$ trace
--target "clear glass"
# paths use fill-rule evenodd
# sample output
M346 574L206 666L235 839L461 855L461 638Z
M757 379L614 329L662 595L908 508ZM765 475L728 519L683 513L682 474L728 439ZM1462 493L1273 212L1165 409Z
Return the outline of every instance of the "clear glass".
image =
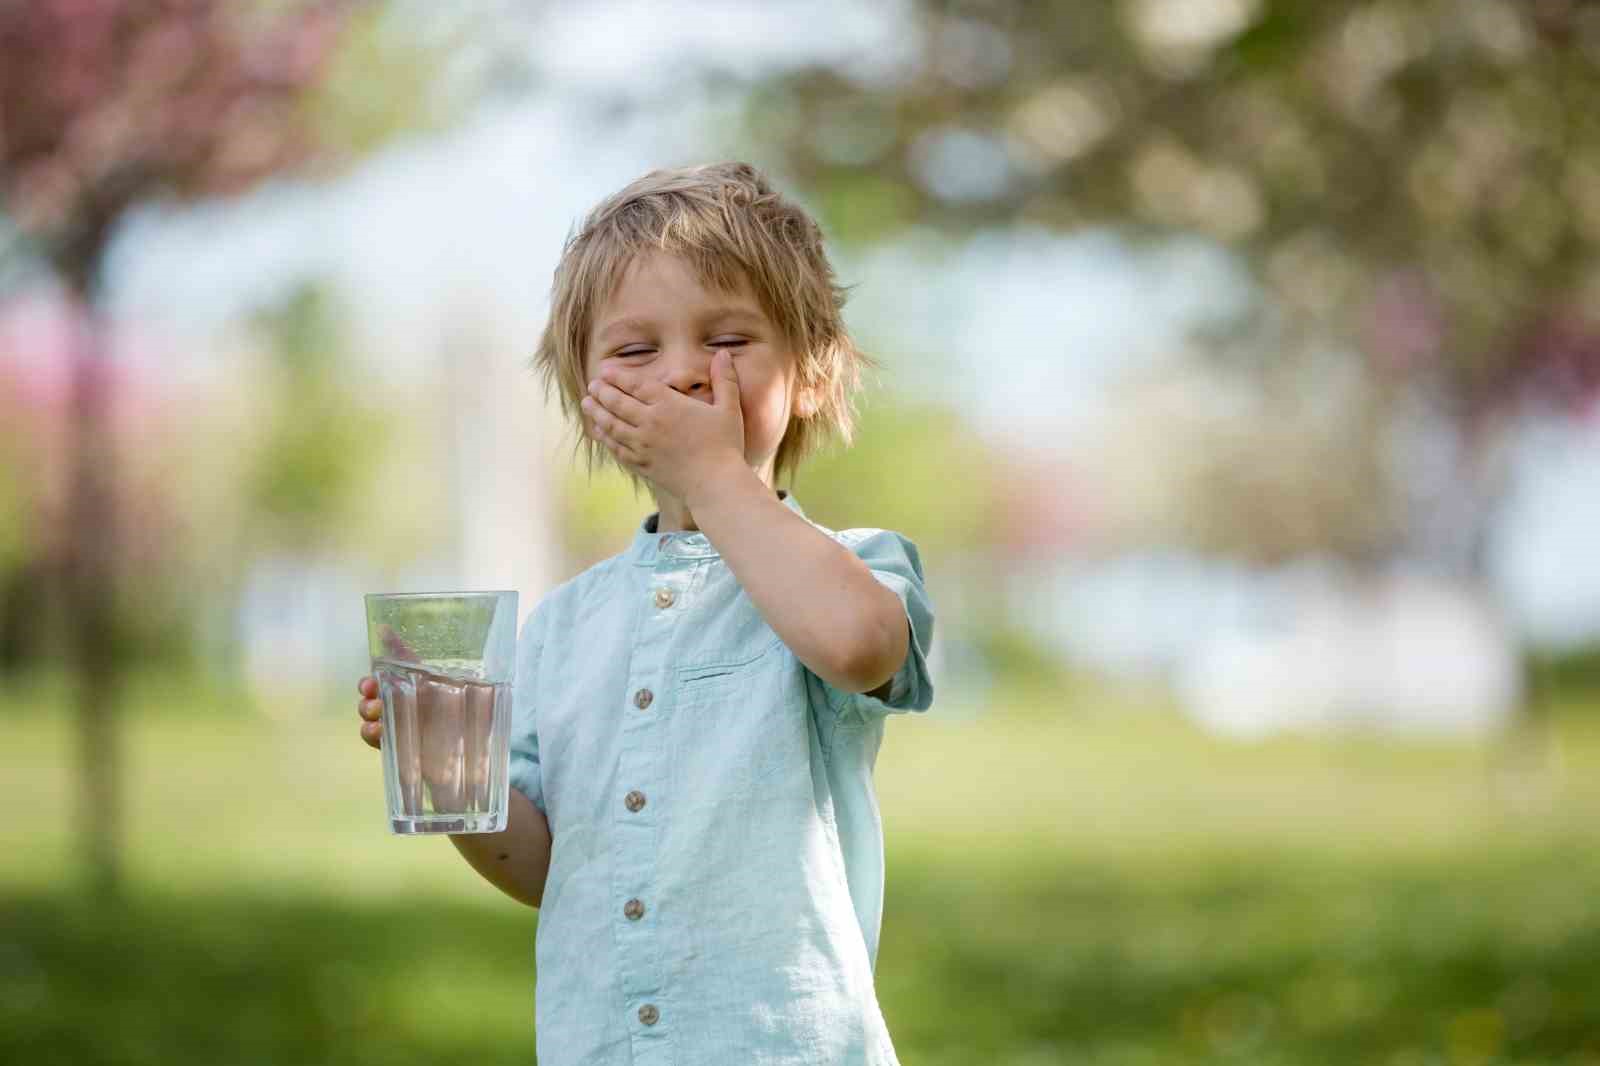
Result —
M506 827L509 783L509 739L515 664L517 593L513 591L371 594L365 596L372 672L379 684L383 706L382 752L390 829L395 834L498 832Z

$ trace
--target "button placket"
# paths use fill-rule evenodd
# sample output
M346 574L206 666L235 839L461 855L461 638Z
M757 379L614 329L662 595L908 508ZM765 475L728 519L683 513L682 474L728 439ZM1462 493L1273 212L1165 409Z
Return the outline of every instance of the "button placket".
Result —
M638 1014L642 1026L654 1026L659 1018L658 1005L646 1001L663 993L666 976L661 963L659 917L650 913L659 879L659 842L657 801L666 801L664 771L666 722L658 696L666 696L666 690L656 691L672 676L669 659L680 613L669 609L680 606L694 575L692 564L686 567L676 537L660 536L662 550L655 570L635 588L632 610L643 616L636 628L620 721L617 807L612 808L615 825L609 907L617 925L617 976L620 989L636 1011L646 1002L651 1012Z

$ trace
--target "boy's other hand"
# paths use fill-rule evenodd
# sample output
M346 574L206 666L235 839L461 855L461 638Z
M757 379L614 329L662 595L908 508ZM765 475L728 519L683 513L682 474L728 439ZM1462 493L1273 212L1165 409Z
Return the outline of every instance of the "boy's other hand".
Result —
M361 739L374 749L381 748L382 716L382 704L377 680L370 675L362 678L358 684L358 691L361 697L358 703L358 714L363 721L360 730Z
M691 501L701 487L725 471L730 462L744 467L744 425L738 381L733 359L726 350L718 350L712 364L713 397L710 403L686 395L662 382L623 367L605 366L591 386L582 404L594 434L620 462L680 500Z

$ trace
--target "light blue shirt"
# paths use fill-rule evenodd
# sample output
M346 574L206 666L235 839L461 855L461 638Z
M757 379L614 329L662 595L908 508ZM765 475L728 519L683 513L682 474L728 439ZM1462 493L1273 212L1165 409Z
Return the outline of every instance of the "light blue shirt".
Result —
M886 700L839 690L804 666L766 623L705 534L683 531L657 535L655 513L642 521L630 547L555 588L532 611L519 634L510 778L548 817L554 847L536 933L536 1048L540 1066L686 1066L898 1063L873 984L884 882L883 839L872 775L887 713L928 710L934 694L926 660L935 624L916 546L898 533L876 529L821 530L856 554L905 605L912 639ZM804 519L799 502L780 490L784 504Z

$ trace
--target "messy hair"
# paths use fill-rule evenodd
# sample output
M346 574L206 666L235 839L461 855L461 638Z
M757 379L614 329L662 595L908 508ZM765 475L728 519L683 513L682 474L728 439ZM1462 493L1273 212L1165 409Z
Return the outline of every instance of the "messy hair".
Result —
M782 334L797 357L797 387L814 389L816 408L810 415L794 414L775 455L774 479L790 473L832 436L849 445L853 432L852 398L860 384L861 371L878 365L856 347L840 315L846 297L825 254L820 227L802 208L780 195L760 172L743 162L722 163L651 171L597 205L567 240L553 279L549 318L531 363L542 379L547 397L553 392L577 433L574 456L581 448L589 474L614 457L584 432L580 403L586 394L585 351L598 309L612 295L631 262L642 252L661 251L683 259L706 288L732 293L746 282L763 312ZM644 479L617 463L638 490Z

